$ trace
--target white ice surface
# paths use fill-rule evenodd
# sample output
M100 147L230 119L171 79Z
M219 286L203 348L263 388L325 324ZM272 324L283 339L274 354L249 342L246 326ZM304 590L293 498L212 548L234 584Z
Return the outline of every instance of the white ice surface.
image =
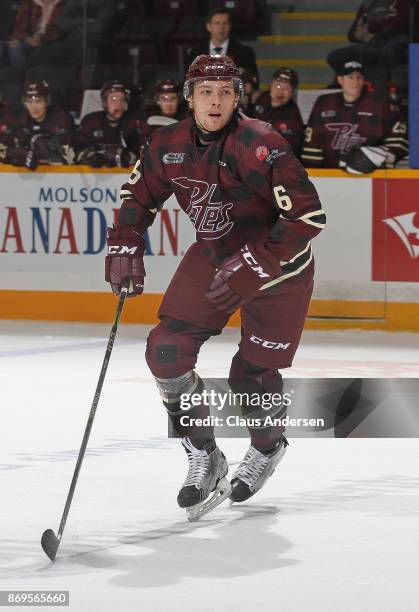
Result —
M177 440L168 440L166 418L143 356L148 327L121 326L118 335L74 500L56 562L51 564L40 548L40 536L47 527L57 530L106 347L110 326L15 322L0 322L1 439L0 468L0 590L70 590L70 610L77 612L159 612L209 610L250 612L264 610L326 612L412 612L418 609L419 523L419 453L416 439L293 439L288 453L263 491L243 505L224 504L197 524L190 524L176 504L176 493L186 473L185 456ZM419 376L419 335L345 331L341 332L306 332L293 367L288 376ZM198 371L205 376L225 376L238 339L237 331L229 329L203 347ZM247 441L222 439L219 444L232 464L238 462L247 448Z

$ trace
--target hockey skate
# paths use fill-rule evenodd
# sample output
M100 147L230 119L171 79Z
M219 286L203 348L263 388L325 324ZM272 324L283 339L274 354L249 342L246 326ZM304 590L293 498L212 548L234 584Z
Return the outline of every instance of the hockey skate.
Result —
M230 498L232 502L242 502L253 496L255 493L261 489L267 480L273 473L277 465L284 455L288 444L286 438L282 435L277 447L268 455L264 454L251 445L238 468L234 473L231 482L231 491Z
M225 457L218 447L209 453L205 448L201 450L197 449L188 438L183 438L182 444L187 454L189 465L188 475L178 495L177 499L179 506L186 509L188 521L197 521L224 501L231 494L231 487L226 477L228 470L228 465Z

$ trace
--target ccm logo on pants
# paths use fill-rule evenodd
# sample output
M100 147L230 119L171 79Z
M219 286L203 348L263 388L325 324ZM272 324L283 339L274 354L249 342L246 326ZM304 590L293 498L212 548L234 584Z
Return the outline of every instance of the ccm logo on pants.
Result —
M275 342L264 340L254 335L250 336L250 341L254 342L256 344L260 344L262 347L272 349L276 349L274 350L281 349L285 350L290 346L290 342L284 344L279 342Z

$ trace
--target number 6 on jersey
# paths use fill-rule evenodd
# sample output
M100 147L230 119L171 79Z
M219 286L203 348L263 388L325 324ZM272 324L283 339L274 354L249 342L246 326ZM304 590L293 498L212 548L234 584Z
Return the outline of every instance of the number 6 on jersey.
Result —
M278 207L283 210L287 211L292 209L292 202L290 198L286 193L285 187L281 185L277 185L273 190Z

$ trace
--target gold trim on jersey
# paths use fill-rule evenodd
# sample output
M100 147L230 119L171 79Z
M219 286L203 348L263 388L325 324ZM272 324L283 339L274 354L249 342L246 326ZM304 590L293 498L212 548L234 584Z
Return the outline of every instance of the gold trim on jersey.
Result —
M262 291L271 287L287 279L300 273L309 265L313 258L313 254L310 249L310 255L309 259L304 262L300 267L293 271L287 274L282 275L263 285L259 290Z

